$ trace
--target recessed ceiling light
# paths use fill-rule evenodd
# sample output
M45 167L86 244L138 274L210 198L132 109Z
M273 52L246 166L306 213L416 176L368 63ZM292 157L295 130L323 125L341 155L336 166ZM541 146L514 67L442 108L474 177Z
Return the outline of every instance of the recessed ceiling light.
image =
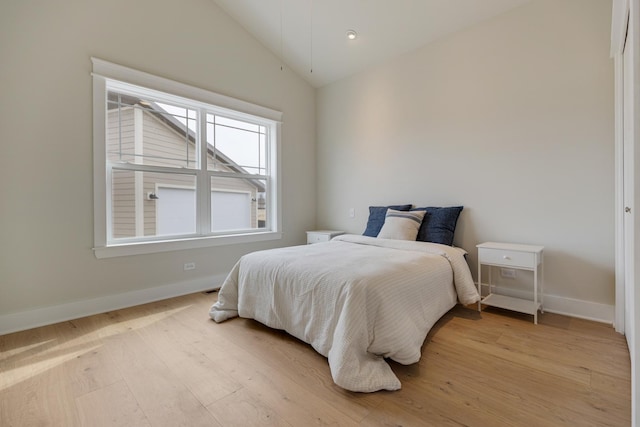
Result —
M351 40L353 40L357 38L357 35L356 31L352 30L347 30L346 34L348 39Z

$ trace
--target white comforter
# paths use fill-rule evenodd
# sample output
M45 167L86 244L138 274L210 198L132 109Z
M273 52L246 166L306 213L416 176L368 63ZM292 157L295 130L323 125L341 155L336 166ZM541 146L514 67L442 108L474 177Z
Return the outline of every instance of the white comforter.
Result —
M234 267L219 291L218 300L211 308L210 315L217 323L236 316L252 318L268 326L284 330L309 344L328 359L334 382L345 389L364 392L399 389L401 384L383 358L390 358L402 364L416 363L420 358L422 345L433 324L459 301L464 304L476 302L479 298L462 250L443 245L420 242L391 240L344 234L324 243L260 251L243 256Z

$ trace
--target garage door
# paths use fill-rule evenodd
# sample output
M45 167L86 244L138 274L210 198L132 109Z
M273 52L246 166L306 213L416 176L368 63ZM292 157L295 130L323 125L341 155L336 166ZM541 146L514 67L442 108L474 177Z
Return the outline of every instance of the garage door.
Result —
M156 229L157 235L168 235L191 234L196 233L196 199L195 190L191 189L163 187L158 187L157 192L158 198L156 202ZM221 231L251 228L251 194L244 192L212 191L211 196L211 231Z
M192 234L196 232L196 198L194 189L158 187L156 205L156 214L157 212L156 225L157 235Z
M220 191L212 191L211 196L211 219L212 231L219 231L241 229L246 229L250 228L251 220L251 193Z

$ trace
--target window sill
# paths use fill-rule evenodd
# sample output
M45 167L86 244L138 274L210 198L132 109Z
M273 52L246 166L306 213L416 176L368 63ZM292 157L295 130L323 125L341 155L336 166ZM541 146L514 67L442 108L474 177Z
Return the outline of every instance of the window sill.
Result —
M119 244L93 248L94 254L97 259L165 252L228 245L233 244L250 243L281 239L281 232L263 232L229 236L215 236L163 241L143 242Z

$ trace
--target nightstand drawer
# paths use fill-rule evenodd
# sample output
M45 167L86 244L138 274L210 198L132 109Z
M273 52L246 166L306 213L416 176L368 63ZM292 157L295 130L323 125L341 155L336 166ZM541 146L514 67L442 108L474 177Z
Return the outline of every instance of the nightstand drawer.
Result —
M484 264L501 265L505 266L527 268L532 269L536 267L536 253L524 252L502 249L479 248L478 251L479 262Z
M318 230L316 231L307 231L307 244L312 244L316 243L327 242L331 240L332 238L345 233L341 231L325 230Z
M330 241L331 237L329 234L313 233L308 233L307 236L307 242L308 244L324 242Z

